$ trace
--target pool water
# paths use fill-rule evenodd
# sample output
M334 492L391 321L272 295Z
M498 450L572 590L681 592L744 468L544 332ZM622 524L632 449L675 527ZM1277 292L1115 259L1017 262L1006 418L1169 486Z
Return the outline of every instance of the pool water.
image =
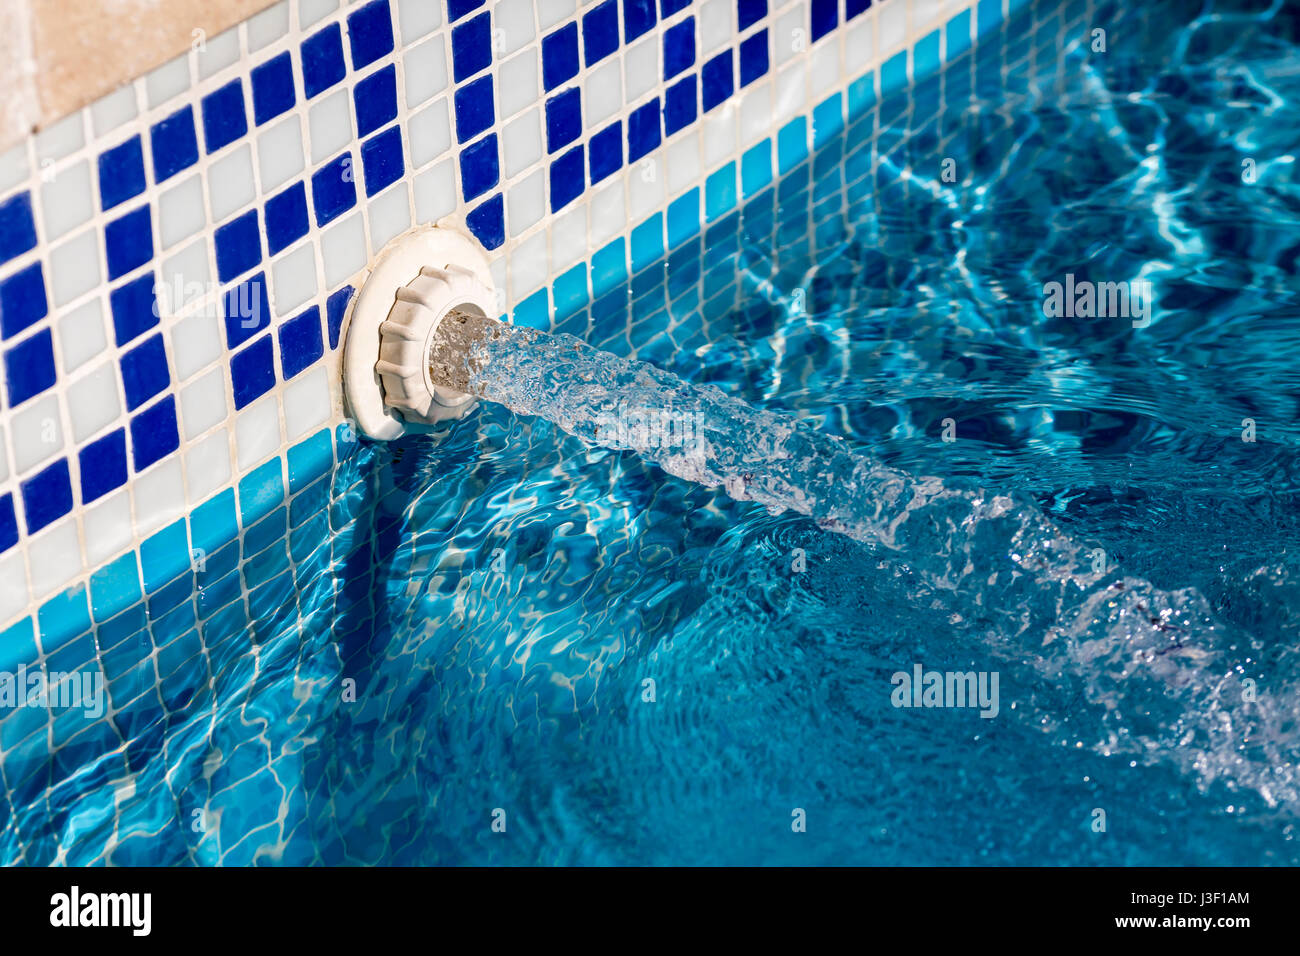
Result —
M786 412L905 472L1026 497L1074 540L1099 549L1124 580L1179 595L1166 646L1152 652L1116 630L1075 646L952 611L926 574L936 556L872 547L668 475L631 454L588 447L546 422L487 406L438 433L381 445L358 441L333 473L300 493L280 519L293 588L247 608L248 627L210 622L155 704L115 715L121 746L109 757L72 747L31 774L6 765L11 810L0 836L4 862L496 864L1296 864L1300 807L1300 549L1296 220L1300 20L1277 5L1164 3L1133 10L1054 3L1031 6L917 88L881 99L758 196L564 324L562 330L771 411ZM924 668L999 673L1000 711L895 708L891 674ZM1045 315L1045 284L1078 281L1151 283L1149 322ZM973 553L962 600L977 607L1004 555ZM1238 704L1249 679L1264 703Z

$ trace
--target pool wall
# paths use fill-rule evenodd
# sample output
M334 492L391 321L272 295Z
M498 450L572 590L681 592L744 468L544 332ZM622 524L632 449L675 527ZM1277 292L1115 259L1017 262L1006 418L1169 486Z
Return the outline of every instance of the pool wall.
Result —
M358 447L340 397L337 348L348 304L372 259L395 237L424 223L449 223L470 231L488 251L503 313L516 323L567 330L611 350L649 358L706 344L709 318L735 308L747 294L725 254L739 205L773 194L777 183L873 104L939 70L1029 4L1013 2L690 0L450 0L443 2L296 0L278 5L22 141L0 157L0 673L27 666L62 672L102 668L116 713L167 679L161 659L176 639L214 628L235 634L292 581L293 562L332 532L309 521L334 468ZM12 793L15 748L56 750L80 731L41 708L0 712L0 773ZM797 228L817 244L815 197L802 204ZM706 262L675 282L663 281L674 255ZM144 635L152 646L105 665L130 637ZM1054 16L1034 20L1054 41L1062 26Z

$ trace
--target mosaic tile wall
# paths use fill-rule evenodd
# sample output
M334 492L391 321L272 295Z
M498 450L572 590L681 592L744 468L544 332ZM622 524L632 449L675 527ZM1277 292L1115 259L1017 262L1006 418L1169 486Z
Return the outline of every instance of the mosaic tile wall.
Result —
M530 326L558 325L617 350L693 347L682 331L635 323L610 295L626 298L629 279L800 163L812 148L881 96L936 71L1022 4L1005 0L884 0L600 0L374 0L339 6L337 0L292 0L272 8L30 138L0 158L0 668L49 655L165 585L192 581L192 567L331 468L343 415L335 354L347 306L371 259L394 237L419 224L448 221L463 225L490 251L503 313ZM702 316L735 304L735 282L700 290Z

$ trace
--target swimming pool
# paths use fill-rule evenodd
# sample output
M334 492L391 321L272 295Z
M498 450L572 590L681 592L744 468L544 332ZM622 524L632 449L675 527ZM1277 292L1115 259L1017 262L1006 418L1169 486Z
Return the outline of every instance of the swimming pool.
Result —
M488 405L433 434L372 443L345 426L288 458L287 505L268 493L264 515L214 542L191 575L96 636L115 704L111 722L54 721L49 739L0 724L7 801L0 856L7 863L709 864L1244 864L1297 862L1297 534L1296 273L1293 219L1297 17L1267 4L1202 15L1178 2L1138 9L1055 3L1028 6L909 90L873 81L850 92L846 125L814 118L810 151L777 138L774 165L741 162L738 194L698 196L688 229L670 215L631 239L627 266L600 300L553 311L553 328L817 426L905 471L1021 496L1122 575L1181 595L1165 648L1134 648L1122 633L1078 645L989 625L1016 609L990 606L988 620L951 613L924 573L934 555L879 550L667 475L632 455L591 448L544 422ZM999 674L1000 704L992 720L967 707L896 707L892 674L929 670ZM1050 283L1130 293L1122 315L1052 308ZM976 552L959 589L976 602L1002 555ZM1219 706L1253 691L1271 707ZM1158 678L1168 650L1186 680Z

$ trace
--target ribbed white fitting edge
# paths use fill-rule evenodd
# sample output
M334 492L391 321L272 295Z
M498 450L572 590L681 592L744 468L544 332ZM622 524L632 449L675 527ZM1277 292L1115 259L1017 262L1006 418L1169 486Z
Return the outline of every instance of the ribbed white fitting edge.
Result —
M419 229L396 239L379 257L349 309L343 349L343 382L347 411L364 435L389 441L407 432L466 414L474 404L471 397L433 384L429 377L428 358L431 339L440 321L452 308L490 318L499 312L486 256L474 240L446 225Z

